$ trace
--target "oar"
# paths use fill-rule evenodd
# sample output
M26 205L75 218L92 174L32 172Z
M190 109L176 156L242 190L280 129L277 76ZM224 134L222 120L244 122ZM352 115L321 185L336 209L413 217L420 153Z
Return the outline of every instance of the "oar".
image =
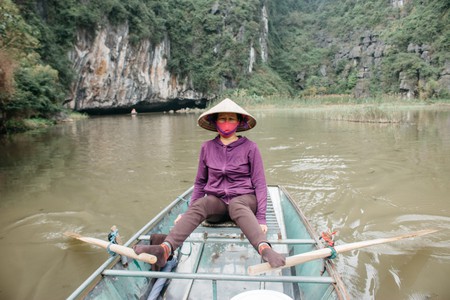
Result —
M307 262L317 259L330 257L333 253L332 249L327 247L321 249L300 254L292 256L286 258L286 263L283 267L277 268L272 268L268 263L264 263L248 267L248 275L256 275L275 270L290 267ZM382 238L371 240L358 242L335 246L334 249L336 253L340 253L352 250L366 247L374 245L397 241L403 239L416 237L425 235L433 233L439 231L435 229L428 229L415 232L388 238Z
M69 237L77 239L87 243L99 246L103 248L108 249L118 254L126 256L135 259L152 264L156 263L157 259L156 256L146 253L136 254L134 250L128 247L116 244L111 243L100 239L88 237L84 237L79 234L71 232L65 232L64 234Z

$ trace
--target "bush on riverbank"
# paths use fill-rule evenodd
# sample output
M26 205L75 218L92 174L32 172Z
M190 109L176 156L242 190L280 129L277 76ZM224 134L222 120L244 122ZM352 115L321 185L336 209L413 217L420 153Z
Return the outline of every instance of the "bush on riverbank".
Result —
M77 120L86 119L90 117L88 115L84 113L74 112L70 112L68 116L71 120Z
M38 118L16 119L11 119L6 121L4 125L3 132L0 133L6 133L6 134L23 132L28 131L39 129L47 128L61 122L70 122L74 121L88 118L88 115L76 112L67 112L58 114L55 118L51 119Z
M46 128L53 125L54 123L55 122L47 119L38 118L34 118L32 119L11 119L6 121L4 125L4 129L6 133L15 133L28 131L38 129Z

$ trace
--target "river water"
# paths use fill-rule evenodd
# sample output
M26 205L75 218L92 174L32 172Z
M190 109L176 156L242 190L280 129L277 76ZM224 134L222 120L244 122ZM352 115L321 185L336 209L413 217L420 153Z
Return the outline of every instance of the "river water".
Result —
M341 244L397 235L426 228L442 229L433 235L376 246L339 255L335 260L352 299L450 299L449 275L450 271L450 109L435 109L418 109L405 111L409 124L377 124L324 120L319 111L287 110L268 110L252 111L258 121L258 126L244 135L258 143L264 159L268 183L284 185L308 217L318 233L332 227L338 231L337 244ZM0 299L61 299L66 297L94 271L108 256L106 251L87 245L74 243L62 234L66 231L76 231L84 235L105 239L110 227L117 224L124 241L129 238L170 202L192 185L196 170L200 144L215 135L196 126L197 114L160 114L96 117L61 125L41 132L21 134L0 141Z

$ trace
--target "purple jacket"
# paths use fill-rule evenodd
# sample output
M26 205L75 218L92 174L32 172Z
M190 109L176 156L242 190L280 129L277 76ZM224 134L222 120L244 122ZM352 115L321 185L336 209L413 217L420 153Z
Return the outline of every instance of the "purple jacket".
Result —
M220 140L220 135L215 138L202 144L197 175L195 181L191 204L198 199L208 194L216 196L228 204L231 199L237 196L247 194L252 194L256 195L257 203L257 208L256 217L259 224L266 224L267 188L262 158L256 143L251 141L245 137L241 137L236 141L228 145L224 145Z

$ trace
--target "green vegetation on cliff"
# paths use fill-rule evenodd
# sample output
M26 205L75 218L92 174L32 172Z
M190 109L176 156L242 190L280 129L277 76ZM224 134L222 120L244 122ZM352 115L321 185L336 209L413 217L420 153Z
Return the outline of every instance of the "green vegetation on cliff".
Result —
M272 36L277 37L271 39L273 55L270 64L283 78L307 94L346 94L355 92L356 79L367 79L368 90L364 96L389 93L398 93L410 87L401 87L402 83L410 81L415 85L423 84L415 90L411 86L414 96L422 98L441 97L449 97L449 87L440 87L436 83L440 75L450 63L450 18L449 14L450 2L439 0L404 0L404 6L394 7L392 3L401 1L386 1L376 0L368 1L348 0L334 1L330 0L304 1L287 0L283 1L271 1Z

